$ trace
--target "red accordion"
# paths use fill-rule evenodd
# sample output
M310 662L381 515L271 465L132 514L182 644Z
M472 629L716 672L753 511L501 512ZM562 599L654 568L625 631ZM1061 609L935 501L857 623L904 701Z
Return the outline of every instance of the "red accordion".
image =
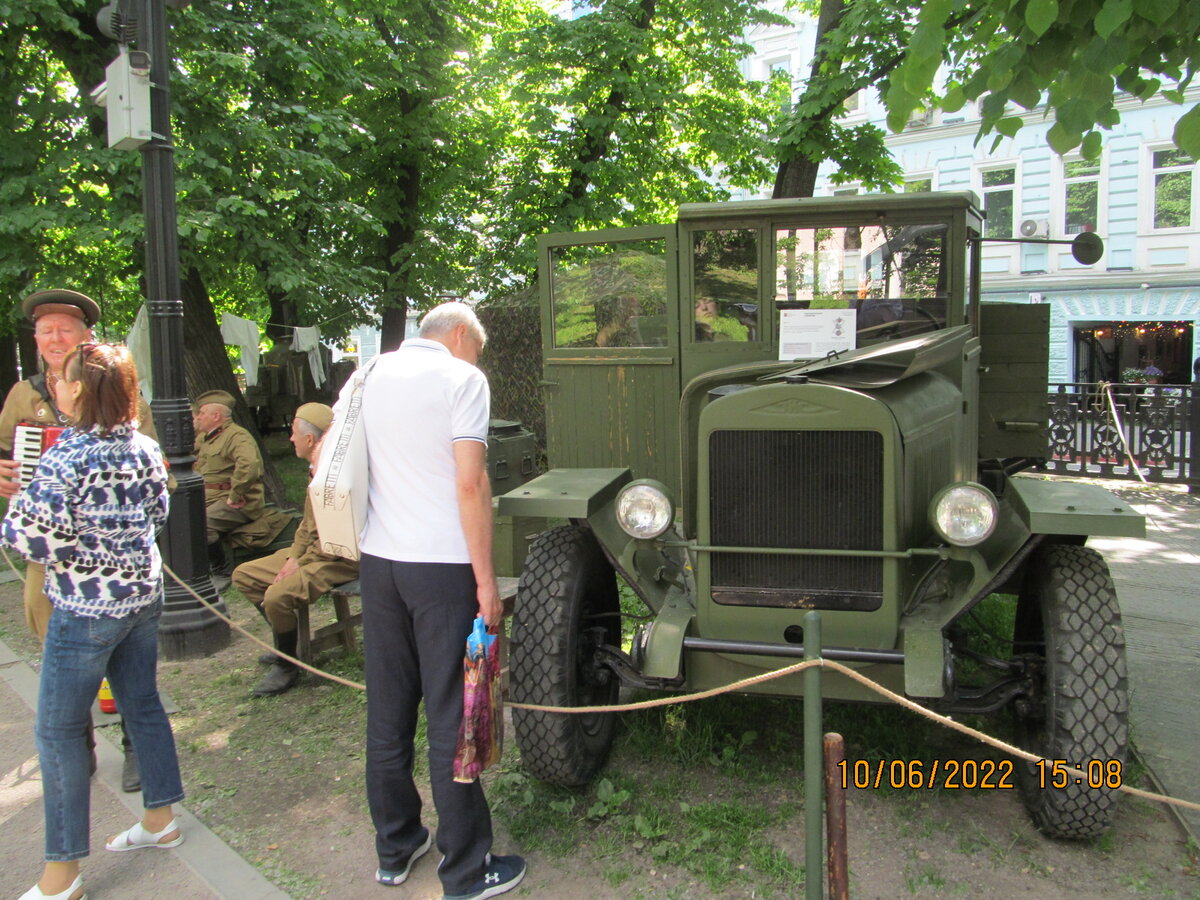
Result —
M37 467L41 455L54 444L65 429L58 426L45 426L21 423L14 428L13 459L19 462L19 483L23 487L29 484Z

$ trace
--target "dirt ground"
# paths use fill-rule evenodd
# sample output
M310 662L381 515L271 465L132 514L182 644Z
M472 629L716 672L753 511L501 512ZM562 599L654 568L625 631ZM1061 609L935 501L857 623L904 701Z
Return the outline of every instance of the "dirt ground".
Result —
M595 790L537 795L524 782L514 741L509 741L501 769L485 776L493 804L498 852L523 852L530 872L515 897L558 898L584 895L591 900L801 897L798 874L805 858L800 728L773 743L795 749L794 768L759 767L747 752L681 764L620 739L604 776L626 791L603 808ZM359 692L308 677L282 698L253 699L248 692L261 674L257 648L236 633L227 648L206 659L160 663L162 688L178 708L172 717L188 792L184 805L292 897L350 900L386 893L371 881L376 859L363 786L363 698ZM1195 849L1186 844L1174 821L1161 807L1126 797L1110 835L1086 845L1046 840L1031 827L1014 790L912 792L851 790L848 795L850 893L854 898L949 897L1117 898L1130 896L1200 898ZM36 665L37 648L23 625L19 585L0 585L0 637ZM408 884L386 892L396 898L437 898L436 851L417 866ZM690 815L706 806L734 813L731 824L706 828L685 847L670 840ZM929 741L928 756L988 758L957 736ZM227 595L235 620L261 637L266 626L233 591ZM357 680L360 660L335 653L321 660L326 667ZM848 758L865 751L849 732ZM843 730L853 732L855 715L840 714Z

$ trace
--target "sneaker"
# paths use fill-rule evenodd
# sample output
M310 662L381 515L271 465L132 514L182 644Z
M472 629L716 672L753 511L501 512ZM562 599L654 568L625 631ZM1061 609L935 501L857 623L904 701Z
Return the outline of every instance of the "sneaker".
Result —
M423 843L412 853L402 870L394 871L378 868L375 875L376 881L381 884L389 886L398 886L406 881L415 862L429 850L432 842L431 833L426 829L426 836Z
M505 893L518 885L526 874L526 863L519 855L501 856L489 854L486 860L486 867L484 875L471 889L465 893L451 895L447 894L443 895L443 900L483 900Z

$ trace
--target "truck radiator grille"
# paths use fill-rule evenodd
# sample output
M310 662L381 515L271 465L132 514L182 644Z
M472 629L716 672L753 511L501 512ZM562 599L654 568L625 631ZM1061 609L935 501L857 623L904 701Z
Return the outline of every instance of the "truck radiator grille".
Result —
M716 431L710 437L710 504L711 544L723 546L882 550L883 440L877 431ZM710 555L712 592L715 602L731 605L871 611L882 603L882 559L874 558L715 553Z

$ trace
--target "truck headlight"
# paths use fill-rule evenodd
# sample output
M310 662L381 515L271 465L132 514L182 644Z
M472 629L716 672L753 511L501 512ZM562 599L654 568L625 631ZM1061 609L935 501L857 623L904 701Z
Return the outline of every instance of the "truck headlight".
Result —
M674 518L673 504L664 487L660 482L647 479L632 482L620 490L616 500L616 517L619 525L630 536L639 539L652 539L662 534L671 524Z
M933 499L930 512L932 525L942 538L953 545L962 546L974 546L986 540L995 529L997 517L997 502L992 493L982 486L974 483L966 482L952 485L939 492Z

